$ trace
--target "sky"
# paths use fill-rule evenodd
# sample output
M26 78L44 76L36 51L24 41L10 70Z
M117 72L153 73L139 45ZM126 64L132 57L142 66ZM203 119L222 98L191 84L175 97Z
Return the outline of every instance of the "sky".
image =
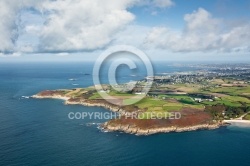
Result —
M123 44L134 46L145 52L152 60L179 61L236 61L249 62L250 58L250 1L246 0L133 0L23 0L0 0L0 61L79 61L94 60L106 49L112 46Z

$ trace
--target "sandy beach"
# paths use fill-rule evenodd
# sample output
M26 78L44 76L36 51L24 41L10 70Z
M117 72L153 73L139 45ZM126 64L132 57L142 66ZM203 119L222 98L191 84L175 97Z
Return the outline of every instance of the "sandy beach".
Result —
M226 120L222 121L225 123L230 123L231 125L238 126L243 126L250 127L250 121L248 120L239 120L236 119L232 120Z
M41 99L46 99L44 98L52 99L56 99L65 100L66 101L70 99L70 97L64 97L59 95L51 96L44 96L35 95L31 96L32 98Z

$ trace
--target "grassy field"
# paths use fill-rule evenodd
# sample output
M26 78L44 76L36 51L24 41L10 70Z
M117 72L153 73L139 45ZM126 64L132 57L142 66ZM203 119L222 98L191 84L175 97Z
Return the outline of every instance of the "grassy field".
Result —
M248 120L250 120L250 114L246 115L243 119Z
M250 92L250 86L246 86L248 87L222 87L210 88L209 90L210 92L221 93L235 96L245 94L243 93Z
M165 104L167 103L163 100L157 99L147 97L143 99L137 103L135 105L142 109L147 108L162 107L163 107L164 103Z
M216 79L205 86L200 84L181 84L169 85L167 84L158 88L154 86L155 90L168 90L172 93L172 91L177 93L167 94L153 95L145 98L138 102L133 105L141 110L144 110L145 115L141 116L144 118L149 118L147 113L162 113L167 114L172 111L181 111L185 108L192 108L202 110L207 106L223 105L233 107L250 106L250 100L246 97L250 96L250 86L244 85L244 87L238 87L232 86L228 87L220 86L220 84L225 84L231 81L227 79ZM63 90L63 92L66 96L77 97L87 96L88 99L103 99L96 91L93 86L88 88L68 90ZM112 89L108 94L117 98L124 99L128 99L137 95L129 93L122 92L118 92ZM214 95L218 97L214 98L213 97L213 101L204 100L201 102L194 101L194 97L190 94L195 94L199 94ZM246 118L250 118L249 114Z
M102 98L97 92L95 93L90 97L88 98L92 100L95 99L101 99Z
M165 116L166 117L171 112L178 111L182 111L182 109L187 108L193 108L203 110L204 106L200 104L186 104L182 103L177 100L164 100L151 98L147 97L149 98L145 98L139 102L134 105L138 106L140 109L144 110L142 109L146 110L143 115L143 119L153 118L149 115L159 114L159 113ZM174 96L170 97L173 98L173 97Z

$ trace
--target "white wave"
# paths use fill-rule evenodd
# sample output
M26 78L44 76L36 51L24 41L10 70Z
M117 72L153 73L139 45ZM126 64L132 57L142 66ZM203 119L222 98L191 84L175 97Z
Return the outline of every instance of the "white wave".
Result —
M69 81L75 81L78 80L74 78L70 78Z

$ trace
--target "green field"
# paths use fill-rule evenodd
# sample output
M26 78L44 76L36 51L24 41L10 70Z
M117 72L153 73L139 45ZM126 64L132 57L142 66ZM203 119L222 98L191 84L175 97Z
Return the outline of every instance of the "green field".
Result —
M216 79L211 82L206 84L202 83L198 84L177 84L173 85L165 84L164 86L156 87L152 87L151 92L149 95L138 102L133 104L131 108L136 108L142 111L141 117L144 119L150 118L148 114L161 113L165 116L167 116L169 112L177 111L181 111L188 108L193 109L203 110L209 106L216 106L220 105L229 108L229 107L243 109L249 108L250 104L249 95L250 97L250 86L246 84L240 87L232 86L225 87L225 82L234 82L229 79ZM95 90L95 86L83 89L61 90L65 95L70 96L74 98L80 98L93 100L96 99L102 99L99 93ZM108 95L124 100L124 102L130 102L131 97L138 96L129 92L119 92L113 89L109 89ZM233 111L229 111L231 117L235 114ZM203 101L195 101L195 98L199 98ZM250 119L250 115L248 115L244 118ZM205 97L209 97L212 101L210 101ZM223 86L218 85L220 84L224 84ZM165 90L167 92L164 94Z
M245 116L244 119L246 120L250 120L250 114L249 114Z

